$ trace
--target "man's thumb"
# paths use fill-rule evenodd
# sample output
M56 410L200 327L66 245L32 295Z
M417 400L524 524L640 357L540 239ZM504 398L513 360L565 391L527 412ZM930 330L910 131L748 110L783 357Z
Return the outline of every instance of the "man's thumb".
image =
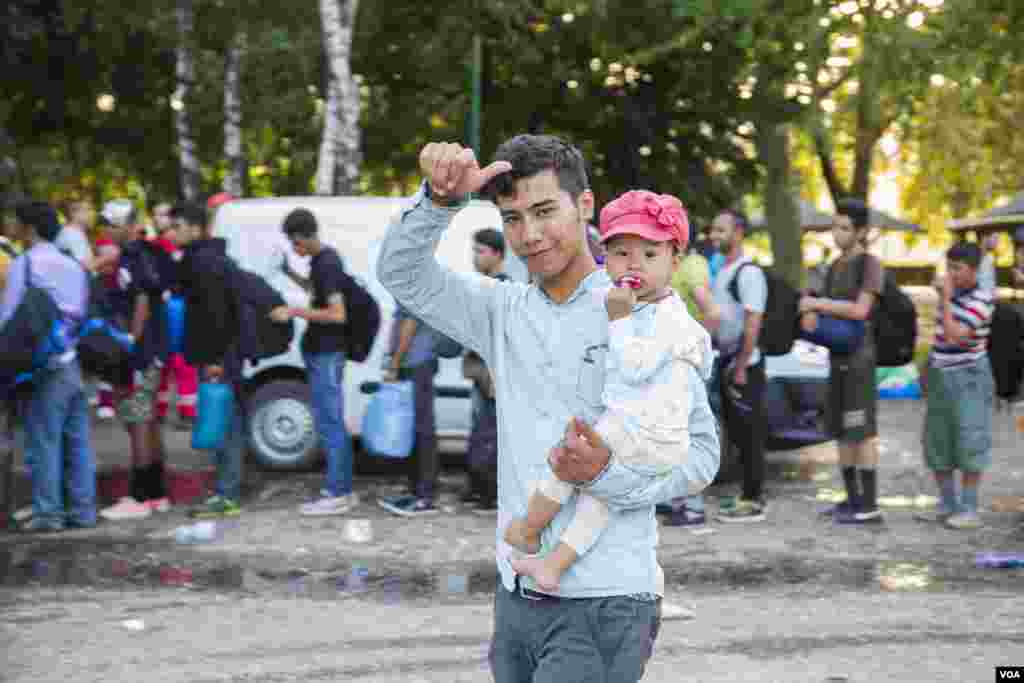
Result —
M481 179L484 185L497 176L512 170L512 166L510 162L506 161L496 161L493 162L485 168L481 170Z

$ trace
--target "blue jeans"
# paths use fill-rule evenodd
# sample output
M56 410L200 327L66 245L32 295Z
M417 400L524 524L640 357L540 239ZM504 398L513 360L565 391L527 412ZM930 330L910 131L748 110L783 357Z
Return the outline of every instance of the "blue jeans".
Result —
M242 464L246 446L245 423L244 415L240 404L241 396L236 386L232 417L224 450L213 453L213 459L216 470L217 479L215 489L218 496L240 502L241 498Z
M515 592L510 592L499 583L496 591L494 632L488 658L495 683L635 683L641 680L647 663L652 655L661 622L661 601L641 600L631 596L534 601Z
M37 523L54 528L62 528L67 525L83 527L94 526L96 522L96 480L95 459L90 437L90 421L87 395L77 360L58 368L41 373L22 405L26 453L31 463L33 503L33 516Z
M312 407L320 444L325 450L327 466L326 479L326 489L331 496L349 495L352 491L353 453L351 439L344 424L343 375L345 358L342 352L314 353L303 352L303 356L312 395Z

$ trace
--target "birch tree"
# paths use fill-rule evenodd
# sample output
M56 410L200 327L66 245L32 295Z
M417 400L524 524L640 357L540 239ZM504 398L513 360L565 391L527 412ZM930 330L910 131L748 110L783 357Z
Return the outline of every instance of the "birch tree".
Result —
M193 33L193 11L192 0L177 0L176 9L176 17L178 36L176 51L176 89L172 100L177 138L179 159L181 191L186 200L193 201L199 196L200 171L189 113L189 103L192 88L195 82L195 73L192 47Z
M246 193L247 161L243 147L241 88L241 70L247 47L247 36L244 30L239 30L234 36L227 50L225 60L224 91L224 154L228 169L222 185L224 190L236 196L242 196Z
M359 0L320 0L321 23L329 74L324 113L324 122L314 189L317 195L350 194L356 191L361 165L360 128L360 91L351 72L350 62L354 27Z

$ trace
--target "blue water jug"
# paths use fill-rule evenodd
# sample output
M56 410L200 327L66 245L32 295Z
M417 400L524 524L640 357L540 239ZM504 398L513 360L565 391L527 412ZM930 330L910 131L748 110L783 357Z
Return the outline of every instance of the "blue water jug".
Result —
M373 394L363 418L362 427L362 440L368 453L389 458L407 458L412 452L415 436L414 386L412 381L381 383L377 392Z
M167 328L170 353L184 353L185 319L185 301L183 297L179 296L171 296L166 303Z
M225 447L234 411L234 399L232 387L229 383L215 382L204 382L199 385L197 415L193 427L191 445L194 450L221 450Z

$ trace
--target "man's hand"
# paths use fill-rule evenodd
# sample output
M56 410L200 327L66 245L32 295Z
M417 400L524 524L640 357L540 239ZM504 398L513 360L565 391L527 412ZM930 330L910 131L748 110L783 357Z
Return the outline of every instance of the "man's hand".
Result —
M798 310L800 313L811 312L816 312L817 298L812 296L802 296L799 301Z
M445 200L452 201L479 190L497 175L510 171L512 167L508 161L497 161L481 170L473 149L464 147L456 143L430 143L423 148L420 155L420 170L430 185L432 196L443 204Z
M590 426L576 418L572 418L568 424L563 443L552 450L549 456L549 465L558 479L568 482L589 482L596 478L606 467L611 455L602 438Z
M292 316L292 312L290 308L286 306L280 306L271 310L270 315L271 320L276 323L284 323L289 321Z
M610 320L613 321L628 317L632 312L637 300L635 292L632 288L624 286L617 286L610 289L606 299L606 307Z

